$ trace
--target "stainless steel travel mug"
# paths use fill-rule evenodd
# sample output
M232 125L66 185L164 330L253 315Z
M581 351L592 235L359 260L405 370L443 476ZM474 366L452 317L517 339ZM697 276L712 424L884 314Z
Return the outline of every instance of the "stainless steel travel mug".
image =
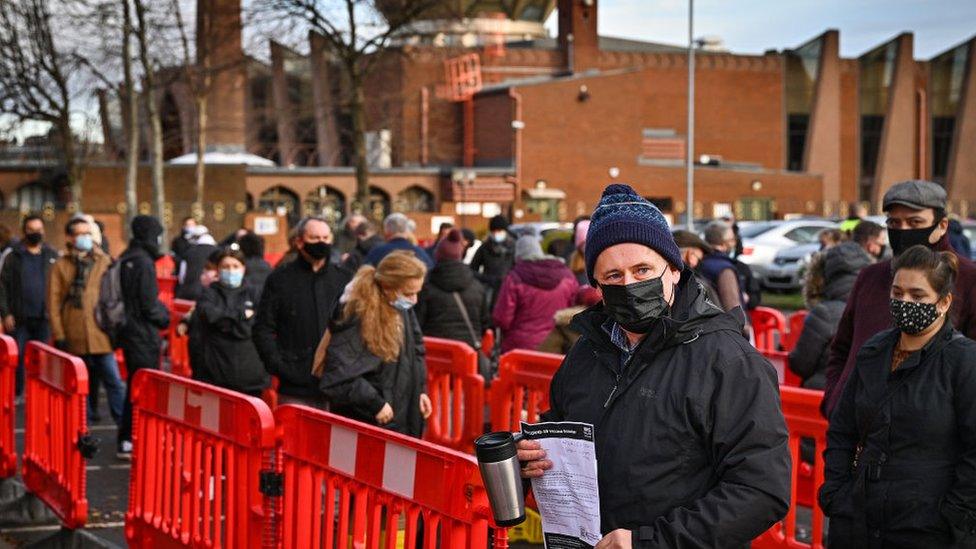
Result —
M525 520L524 496L520 471L520 464L517 457L516 440L512 433L503 431L490 433L479 437L475 442L475 452L496 524L500 526L509 527L520 524Z

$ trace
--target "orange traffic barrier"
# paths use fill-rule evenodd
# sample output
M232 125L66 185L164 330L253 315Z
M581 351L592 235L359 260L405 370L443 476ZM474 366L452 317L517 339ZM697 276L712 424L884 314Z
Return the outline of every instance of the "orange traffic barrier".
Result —
M460 549L489 547L490 533L494 534L494 548L507 548L507 532L492 526L490 509L475 459L471 456L386 430L306 407L285 405L276 410L280 447L277 461L283 478L281 523L277 531L280 548L333 547L379 548L410 547Z
M823 549L824 515L817 502L816 493L824 479L824 465L822 453L826 445L827 421L821 417L819 410L823 392L789 387L781 387L782 407L789 431L789 445L794 465L792 475L791 506L785 519L754 541L751 546L756 549ZM811 529L808 534L811 544L797 539L797 506L812 507ZM815 445L813 466L804 468L800 454L800 443L803 438L814 440Z
M157 283L159 291L159 299L167 308L171 308L174 299L176 286L177 282L177 278L173 276L157 276Z
M0 335L0 478L8 478L15 475L17 462L15 439L15 418L16 412L15 401L15 374L18 363L18 348L16 342L12 337L5 335Z
M778 381L781 386L800 387L802 380L789 367L789 354L784 351L768 351L760 350L760 352L771 364L777 372Z
M159 371L144 368L134 375L132 392L134 448L125 531L128 544L144 547L253 547L260 543L271 518L271 499L263 494L261 488L271 469L274 446L274 418L269 408L259 399Z
M499 377L494 381L490 391L491 421L492 430L520 431L520 421L538 422L540 414L549 408L549 387L553 376L564 359L562 355L523 350L514 350L502 355L499 365Z
M484 332L481 342L481 347L482 351L489 359L492 355L496 340L495 339L495 334L494 330L489 329Z
M173 257L167 254L163 256L155 262L157 277L161 278L166 277L172 277L176 271L176 265Z
M86 467L84 459L93 455L94 451L87 432L86 413L88 386L87 368L81 359L36 341L27 344L25 358L26 380L26 424L22 474L28 490L47 504L67 528L74 529L85 525L88 513L88 501L86 495Z
M463 342L451 340L425 337L428 393L432 403L433 413L428 420L424 439L460 451L473 453L473 440L484 433L485 381L478 371L478 360L476 351Z
M782 336L782 344L783 350L790 352L795 348L802 332L806 318L808 314L808 310L800 310L795 312L788 317L788 331Z
M180 320L194 309L195 302L181 299L174 299L170 308L171 314L171 321L168 330L167 336L169 344L170 371L174 374L186 377L192 377L192 371L189 358L188 334L179 334Z
M749 312L751 322L755 337L755 347L762 351L774 351L778 350L776 337L778 334L781 340L786 331L787 324L785 316L778 310L766 307L757 307Z
M273 267L275 267L277 264L283 257L285 253L265 253L264 256L265 261Z

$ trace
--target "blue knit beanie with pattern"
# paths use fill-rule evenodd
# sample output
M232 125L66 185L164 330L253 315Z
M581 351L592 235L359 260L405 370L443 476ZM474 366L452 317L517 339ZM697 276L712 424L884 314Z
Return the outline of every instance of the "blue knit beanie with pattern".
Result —
M658 208L635 192L628 184L611 184L604 191L598 205L591 216L591 223L586 237L585 248L586 273L592 286L597 287L593 271L597 258L606 248L623 243L635 243L644 245L656 251L673 266L683 270L680 250L675 241L665 218Z

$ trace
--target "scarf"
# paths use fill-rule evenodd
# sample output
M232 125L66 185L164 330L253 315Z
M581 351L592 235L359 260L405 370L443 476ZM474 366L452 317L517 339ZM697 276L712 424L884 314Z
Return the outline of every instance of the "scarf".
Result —
M74 258L76 269L75 275L68 294L68 302L74 307L78 309L83 309L83 302L82 300L87 280L94 263L94 257L90 253L83 256L76 254Z

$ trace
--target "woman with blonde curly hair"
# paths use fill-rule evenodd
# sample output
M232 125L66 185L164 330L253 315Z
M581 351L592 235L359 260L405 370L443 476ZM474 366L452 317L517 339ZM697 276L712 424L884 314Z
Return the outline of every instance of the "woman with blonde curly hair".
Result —
M425 357L422 333L412 308L416 303L426 275L426 265L410 251L396 251L385 257L375 268L366 264L360 269L351 283L341 317L330 328L320 387L330 403L332 412L419 438L423 434L424 422L431 413L431 402L427 395Z

